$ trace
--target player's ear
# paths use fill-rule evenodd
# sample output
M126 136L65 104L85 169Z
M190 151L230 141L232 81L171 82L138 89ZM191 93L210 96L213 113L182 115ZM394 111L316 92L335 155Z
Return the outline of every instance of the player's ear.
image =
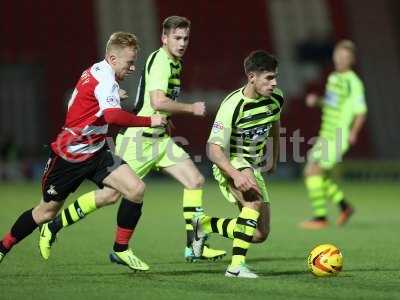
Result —
M256 74L253 72L249 72L247 75L249 83L254 84L256 78Z
M115 53L110 53L109 56L109 60L110 64L115 65L117 60L117 55L116 57Z
M167 35L164 31L161 36L161 40L163 45L166 45L167 43Z

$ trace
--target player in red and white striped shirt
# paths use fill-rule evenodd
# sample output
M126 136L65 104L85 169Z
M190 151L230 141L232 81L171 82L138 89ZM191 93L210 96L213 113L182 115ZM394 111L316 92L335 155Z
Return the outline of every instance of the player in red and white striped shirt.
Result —
M166 125L166 118L156 115L149 117L139 117L121 110L119 92L119 82L134 71L138 48L137 40L134 34L122 32L112 34L107 44L105 59L83 72L76 86L69 103L65 124L55 140L51 145L51 153L42 178L42 188L43 198L39 205L24 212L16 221L9 232L5 235L0 243L0 262L13 246L30 234L40 225L52 220L59 211L68 195L76 190L85 179L89 179L98 185L102 189L99 193L115 195L116 201L121 193L129 202L117 219L128 231L133 219L136 225L141 213L141 207L144 190L144 184L123 160L116 160L106 145L106 134L108 130L108 123L126 127L157 127ZM123 254L123 258L128 260L137 259L130 250ZM90 209L87 204L83 207L78 207L77 212L83 214ZM141 265L143 271L149 268L145 265ZM66 221L72 216L65 216Z

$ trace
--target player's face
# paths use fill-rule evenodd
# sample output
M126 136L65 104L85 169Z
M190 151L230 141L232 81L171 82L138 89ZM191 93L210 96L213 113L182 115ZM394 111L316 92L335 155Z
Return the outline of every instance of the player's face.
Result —
M277 84L277 79L276 81L277 74L275 70L275 72L267 71L262 71L264 72L259 72L251 73L249 76L250 82L253 84L255 92L259 95L266 97L269 97L272 93Z
M134 65L137 58L137 50L133 49L135 48L126 47L114 53L111 57L111 63L115 72L116 76L116 78L120 81L124 80L127 76L133 73L135 69L135 65Z
M335 67L336 70L340 72L343 71L350 69L353 63L354 59L353 55L349 50L342 48L336 48L334 51L333 56L333 60Z
M184 55L188 46L189 42L190 29L188 28L177 28L175 29L171 29L167 34L163 34L162 37L162 42L163 44L166 48L169 53L170 54L175 58L182 58Z

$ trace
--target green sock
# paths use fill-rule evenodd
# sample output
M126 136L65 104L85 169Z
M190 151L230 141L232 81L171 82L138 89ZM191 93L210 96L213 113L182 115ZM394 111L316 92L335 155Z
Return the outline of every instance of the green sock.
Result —
M221 218L211 217L205 216L201 219L203 229L204 229L205 233L209 234L210 233L216 233L224 237L232 239L235 238L233 234L237 219Z
M249 248L255 231L257 226L257 221L259 216L259 212L250 208L243 207L237 219L233 234L234 235L231 266L237 266L244 263L248 248Z
M329 200L330 198L332 202L336 204L339 204L344 198L344 194L342 191L334 181L329 178L326 178L324 181L324 185L326 196Z
M306 177L305 182L306 187L308 191L309 197L310 198L313 212L313 214L316 218L326 217L327 213L326 204L326 197L324 187L324 181L322 176L318 175L314 175Z
M185 224L187 239L186 246L189 247L191 246L193 235L193 231L192 220L195 214L199 215L203 214L202 201L202 189L194 189L192 190L188 189L184 189L183 198L183 216L185 220Z
M97 209L95 201L95 191L91 191L79 197L75 202L71 204L58 215L54 220L49 223L49 229L55 234L61 229L65 227L69 226L77 222L82 219L87 215Z

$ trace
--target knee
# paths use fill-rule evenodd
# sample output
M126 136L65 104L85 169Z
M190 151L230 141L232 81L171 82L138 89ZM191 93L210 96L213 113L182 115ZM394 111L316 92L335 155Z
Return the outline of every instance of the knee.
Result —
M261 243L267 240L267 239L269 235L269 229L265 230L267 231L261 231L257 230L254 235L253 238L252 242L255 243Z
M119 192L115 190L111 190L108 196L107 197L107 203L111 205L112 204L116 204L114 203L118 202L119 198L120 198L120 194Z
M248 207L259 212L261 211L263 204L263 202L259 200L251 202L246 202L246 207Z
M50 209L44 210L37 209L32 212L32 214L34 219L36 223L40 225L41 224L47 223L55 218L58 212L58 210L48 210Z
M320 175L322 174L322 170L319 165L318 165L314 163L308 163L304 169L303 174L304 177L307 177L315 175Z
M198 174L192 178L188 183L186 187L186 188L191 189L197 189L202 188L205 182L205 181L204 177L200 174Z
M142 199L144 195L145 189L145 184L144 182L140 180L129 188L125 196L128 200L135 202L142 202Z

